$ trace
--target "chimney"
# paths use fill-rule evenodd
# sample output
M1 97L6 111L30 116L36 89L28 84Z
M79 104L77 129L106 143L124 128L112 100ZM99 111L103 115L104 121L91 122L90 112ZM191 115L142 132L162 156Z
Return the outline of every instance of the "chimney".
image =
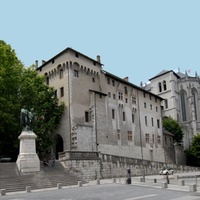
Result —
M129 81L129 78L127 77L124 78L125 81Z
M97 61L97 62L101 63L100 56L101 55L97 55L96 59Z
M44 60L42 60L42 65L46 63L46 61Z
M35 66L37 70L38 67L38 60L35 60Z

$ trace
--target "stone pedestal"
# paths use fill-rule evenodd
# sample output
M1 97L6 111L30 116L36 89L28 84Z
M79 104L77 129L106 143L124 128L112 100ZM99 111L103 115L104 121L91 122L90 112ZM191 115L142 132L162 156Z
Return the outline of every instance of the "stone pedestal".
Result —
M28 173L39 172L40 170L40 161L37 154L36 153L36 149L35 140L37 136L31 131L23 131L19 137L18 137L20 141L20 150L17 161L16 162L20 173L24 173L24 174Z

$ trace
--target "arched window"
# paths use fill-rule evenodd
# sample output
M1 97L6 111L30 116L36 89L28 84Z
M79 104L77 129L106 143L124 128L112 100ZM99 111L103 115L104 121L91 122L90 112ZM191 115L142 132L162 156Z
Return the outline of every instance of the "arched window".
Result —
M192 88L192 93L194 106L195 118L196 121L197 119L197 103L196 105L197 99L197 90L194 88Z
M163 90L166 91L167 89L166 81L164 79L163 84Z
M186 92L183 90L181 90L180 93L181 109L182 115L182 121L187 121L186 108Z
M162 92L162 86L160 81L158 84L159 92Z

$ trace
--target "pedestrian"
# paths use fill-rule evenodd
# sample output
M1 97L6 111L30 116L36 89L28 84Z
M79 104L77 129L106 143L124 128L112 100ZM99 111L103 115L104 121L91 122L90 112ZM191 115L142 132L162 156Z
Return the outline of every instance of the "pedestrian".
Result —
M54 169L55 165L55 158L53 158L52 163L51 167L52 166Z

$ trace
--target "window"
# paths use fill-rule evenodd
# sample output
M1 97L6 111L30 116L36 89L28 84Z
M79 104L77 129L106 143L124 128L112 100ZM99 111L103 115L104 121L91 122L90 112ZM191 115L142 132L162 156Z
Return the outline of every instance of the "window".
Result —
M134 96L132 96L132 104L136 104L136 97Z
M157 102L157 98L155 96L155 102Z
M123 93L122 92L118 92L118 98L119 100L123 100Z
M96 65L96 62L94 61L93 60L93 65L97 66Z
M192 88L192 93L194 105L195 119L196 121L197 119L197 101L198 103L197 99L197 95L198 97L197 93L198 94L196 89L194 88Z
M108 92L108 96L110 99L111 95L111 94L112 93Z
M133 113L132 115L132 123L134 123L135 119L135 117Z
M162 86L160 81L158 84L159 93L160 92L162 92Z
M144 108L146 108L146 102L144 102Z
M125 85L124 90L125 94L128 94L128 90L126 86Z
M182 119L183 121L187 121L186 108L186 92L182 90L180 92L181 109L182 113Z
M60 69L60 74L59 75L61 80L63 77L63 69Z
M166 110L168 107L168 100L166 98L164 101L165 105Z
M107 78L107 83L110 84L110 78Z
M74 77L79 77L78 71L76 70L74 70Z
M145 116L145 124L147 127L147 116Z
M154 122L153 118L151 118L152 126L154 126Z
M115 119L115 111L116 110L112 109L112 119Z
M128 141L132 141L132 131L128 131Z
M89 122L89 112L87 111L85 111L85 122Z
M47 75L46 80L46 85L49 85L49 77Z
M152 143L155 143L155 137L153 133L152 138Z
M164 79L163 84L163 88L165 92L167 89L166 82Z
M117 139L120 140L120 130L118 128L117 133Z
M158 144L161 144L161 138L158 134L157 139Z
M125 121L125 112L123 112L123 121Z
M143 95L145 99L146 97L146 93L144 91Z
M64 87L61 87L60 90L60 97L63 97L64 95Z
M54 97L57 98L57 90L55 90L54 93Z
M152 105L150 105L150 110L152 110Z
M79 55L78 52L77 54L76 52L75 55L78 59Z
M95 82L95 78L93 76L92 78L92 82Z
M156 107L156 112L158 112L158 107Z
M150 142L149 138L149 134L147 132L145 135L145 142L148 143Z
M128 98L125 98L125 102L128 103Z
M157 128L160 128L160 121L161 120L157 119Z
M116 81L112 80L112 86L115 86L115 82Z
M115 93L114 95L113 93L113 99L117 98L116 97Z
M54 61L55 62L53 58L51 61L53 65Z
M151 95L149 95L151 101L152 98Z

